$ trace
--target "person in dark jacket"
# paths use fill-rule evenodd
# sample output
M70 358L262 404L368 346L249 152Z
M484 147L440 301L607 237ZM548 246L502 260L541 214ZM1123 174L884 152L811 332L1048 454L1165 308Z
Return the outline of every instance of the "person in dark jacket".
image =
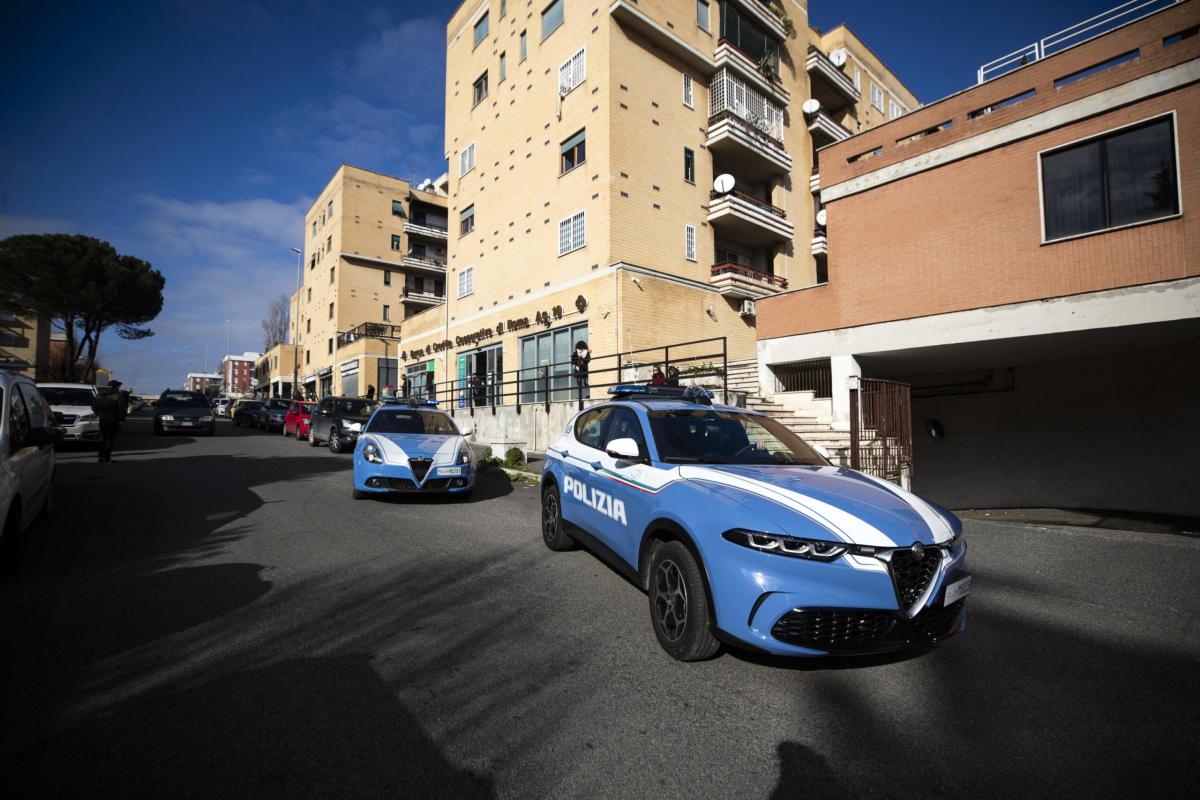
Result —
M666 374L666 385L672 387L678 387L680 384L680 371L676 366L672 365L668 367Z
M372 385L368 385L366 395L366 399L373 401L375 396L375 387Z
M126 405L120 389L121 385L119 381L113 380L103 389L98 390L97 395L92 404L93 411L97 414L101 434L98 460L102 462L110 462L115 440L121 424L125 416Z
M585 342L578 341L572 354L571 359L572 370L580 398L590 397L589 376L589 366L591 358L590 352Z

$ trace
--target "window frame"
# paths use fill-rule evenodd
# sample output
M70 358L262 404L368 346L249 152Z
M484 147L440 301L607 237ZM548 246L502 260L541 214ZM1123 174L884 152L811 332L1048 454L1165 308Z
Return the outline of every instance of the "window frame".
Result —
M560 65L558 73L559 91L560 96L565 97L586 82L586 45L573 53ZM566 72L570 85L566 86L563 80L564 71Z
M884 103L884 93L882 88L872 81L870 85L870 105L882 114L885 114ZM875 100L878 93L878 104Z
M473 278L474 266L473 265L462 268L459 272L457 279L458 283L457 288L457 298L459 299L472 295L474 290L473 283ZM469 285L464 292L464 276L469 276L465 282Z
M472 24L473 32L473 50L485 41L490 32L490 10L486 9ZM480 31L480 25L484 30Z
M502 51L499 55L498 64L498 84L502 83L506 80L507 68L507 62L506 51Z
M474 206L472 203L460 213L460 237L467 235L473 232L475 228L475 215ZM470 212L469 216L470 222L470 228L464 229L463 227L467 221L467 212Z
M688 147L684 147L684 181L695 186L695 174L696 170L695 159L695 151ZM689 165L691 176L689 179Z
M488 71L486 68L481 75L472 83L473 99L472 108L476 107L487 99L489 91ZM482 95L479 94L479 90L482 85Z
M472 141L461 150L459 154L460 167L459 178L461 178L475 169L476 165L476 142ZM468 155L470 164L465 170L463 166Z
M711 6L708 0L696 0L696 21L697 27L706 32L711 34ZM701 6L704 8L704 24L701 24L700 13Z
M586 127L576 132L560 143L560 177L586 164ZM582 153L582 158L578 158L570 167L566 167L566 158L567 152L574 152L577 156ZM578 141L568 151L567 144L578 137L580 137Z
M541 27L541 41L545 41L550 36L565 24L565 0L551 0L542 10L540 15ZM545 21L546 13L556 5L560 6L562 11L560 19L557 25L547 31L545 27Z
M397 234L391 234L391 250L394 252L401 252L402 237Z
M522 30L519 34L519 63L523 63L527 58L527 30Z
M382 318L384 322L390 321L390 304L382 304Z
M1035 152L1037 175L1041 245L1048 245L1174 219L1181 218L1184 212L1180 163L1178 117L1175 109L1167 112L1153 115L1097 133L1085 136ZM1174 164L1177 212L1170 214L1111 227L1106 227L1050 239L1046 238L1046 212L1043 167L1043 157L1081 145L1113 136L1125 130L1142 126L1148 126L1160 121L1170 119Z
M685 259L692 262L698 261L697 254L697 229L695 225L689 223L685 225ZM690 236L690 255L689 252L689 234Z
M567 217L559 220L559 249L558 256L562 257L582 249L586 247L587 243L586 222L586 208L570 213ZM582 236L580 241L576 245L574 237L574 219L582 217ZM571 227L567 249L563 250L562 231L562 227L564 223L569 223Z
M694 80L690 73L684 72L682 75L682 102L684 106L690 109L694 109Z
M384 269L383 272L383 286L392 286L392 271Z

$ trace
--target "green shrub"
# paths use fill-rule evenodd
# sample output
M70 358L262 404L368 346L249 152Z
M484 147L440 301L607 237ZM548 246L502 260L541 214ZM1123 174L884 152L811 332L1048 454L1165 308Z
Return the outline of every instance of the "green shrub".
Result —
M486 446L482 450L480 455L477 460L477 466L482 468L500 467L501 461L493 455L493 451L490 446Z
M523 451L518 448L514 447L508 449L505 454L504 465L509 468L519 468L525 465L525 457Z

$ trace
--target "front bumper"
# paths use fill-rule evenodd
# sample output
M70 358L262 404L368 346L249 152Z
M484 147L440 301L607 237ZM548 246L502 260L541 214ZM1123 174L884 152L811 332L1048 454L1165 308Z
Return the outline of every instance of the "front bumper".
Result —
M363 492L383 494L418 494L457 493L470 491L474 487L475 475L474 465L436 466L430 468L423 481L418 481L409 467L401 465L370 463L356 452L354 467L354 488Z
M160 429L165 432L206 432L215 429L215 422L203 422L187 419L189 420L175 420L171 421L159 420L158 424Z
M61 426L57 426L63 433L63 441L78 441L94 442L99 441L100 437L99 422L76 423L71 425Z
M755 552L722 539L710 543L704 555L716 608L718 634L725 640L777 655L805 656L880 653L935 643L965 629L965 600L959 599L947 606L944 602L946 586L968 576L965 564L966 544L962 540L943 558L918 607L901 609L892 575L884 563L864 559L856 563L846 557L826 563Z
M267 431L280 430L284 427L284 419L281 417L268 417L265 422L265 428Z

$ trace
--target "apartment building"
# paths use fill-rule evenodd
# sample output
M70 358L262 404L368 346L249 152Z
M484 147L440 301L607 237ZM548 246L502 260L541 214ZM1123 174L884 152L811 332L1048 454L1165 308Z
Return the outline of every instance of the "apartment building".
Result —
M191 391L216 393L221 389L223 377L220 373L188 373L185 379L184 385L184 389Z
M821 150L821 199L828 217L829 282L760 300L758 326L761 384L779 389L778 400L815 391L815 380L831 385L833 425L866 428L870 407L851 415L848 388L869 379L890 379L911 385L913 488L951 507L1043 506L1133 510L1200 515L1189 443L1200 442L1200 379L1195 368L1200 347L1200 220L1190 209L1200 200L1200 2L1167 0L1138 6L1142 19L1112 14L1047 38L984 70L980 84ZM1048 54L1042 41L1065 41L1073 45Z
M293 397L293 376L300 373L300 357L299 348L289 343L280 343L270 349L257 358L254 368L254 379L253 390L254 396L259 398L278 397L289 398Z
M50 333L51 327L48 320L15 316L4 312L0 312L0 368L24 374L36 380L48 380L50 363Z
M814 284L823 278L814 148L885 120L869 98L879 94L903 112L917 107L917 100L855 36L843 27L822 35L808 26L805 4L784 0L782 11L753 0L646 0L523 2L519 0L468 0L454 14L447 27L446 154L450 164L447 303L402 321L401 363L412 389L429 378L492 386L503 372L521 369L523 378L550 369L556 385L566 386L569 352L581 340L598 354L725 336L730 360L754 358L756 300L790 287Z
M444 178L411 186L409 181L342 164L309 209L305 219L302 287L292 298L294 339L300 356L301 385L306 397L364 393L369 385L395 384L394 364L399 323L419 312L444 305L447 255L447 203Z
M240 355L226 355L222 360L220 372L222 383L222 391L227 395L233 397L240 397L251 393L254 388L254 371L255 363L261 354L254 352L245 352Z

